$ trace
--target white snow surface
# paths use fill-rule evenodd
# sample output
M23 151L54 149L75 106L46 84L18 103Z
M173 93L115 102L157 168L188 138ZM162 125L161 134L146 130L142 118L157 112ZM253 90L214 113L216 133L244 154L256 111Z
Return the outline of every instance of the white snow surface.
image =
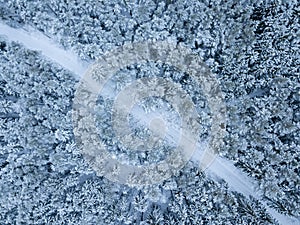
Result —
M40 51L45 56L52 61L59 64L73 73L79 80L86 71L88 67L88 64L79 59L77 55L71 51L65 50L59 46L51 39L41 33L36 31L29 27L20 29L13 28L0 21L0 35L6 37L12 41L19 42L29 49ZM220 178L226 181L231 189L240 193L246 196L252 196L260 201L266 208L269 213L282 225L299 225L300 221L298 218L294 218L280 214L275 210L271 208L264 202L262 200L259 193L256 189L257 185L254 179L252 179L244 173L234 166L233 162L217 156L215 158L206 169L205 172L211 177L218 180ZM192 160L195 161L200 161L204 150L207 146L207 143L198 143L198 149L194 154ZM139 120L144 120L145 124L149 123L149 119L145 113L144 115L139 115ZM174 130L169 135L173 137L180 135L172 133Z
M87 63L82 61L76 54L69 50L65 50L61 47L57 45L54 41L43 34L37 31L30 27L19 29L13 28L7 25L0 21L0 35L8 38L8 40L17 42L23 44L27 48L33 50L40 51L47 58L56 63L75 74L78 79L84 74L87 69Z
M206 171L210 176L214 178L219 177L226 181L231 189L249 197L250 195L259 200L262 205L266 208L269 214L279 222L279 224L286 225L300 225L300 220L297 218L295 218L281 214L269 206L262 200L260 191L256 187L258 186L253 178L252 179L240 170L234 166L233 162L223 158L217 156L207 169Z

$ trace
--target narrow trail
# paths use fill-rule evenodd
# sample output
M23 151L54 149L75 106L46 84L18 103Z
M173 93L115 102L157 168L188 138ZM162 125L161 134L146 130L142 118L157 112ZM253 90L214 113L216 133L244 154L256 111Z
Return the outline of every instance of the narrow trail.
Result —
M87 69L88 65L84 62L73 52L64 50L50 39L41 33L36 31L29 27L24 29L19 29L13 28L7 25L0 21L0 36L6 37L9 41L13 41L18 42L22 44L27 48L33 50L40 51L45 57L58 64L75 74L77 79L78 79L84 74Z
M12 28L0 21L0 36L6 37L9 41L13 41L21 43L28 49L40 51L42 55L73 73L78 80L85 73L88 67L88 64L79 59L79 57L74 53L63 49L50 39L41 33L36 31L29 27L24 29L20 29ZM231 189L240 193L246 196L252 196L259 200L263 206L265 206L268 212L282 225L296 225L300 224L299 219L286 216L279 213L275 210L269 207L266 203L262 201L260 196L255 189L256 185L256 182L234 166L231 161L216 156L215 160L210 164L206 171L213 179L222 179L226 181ZM198 161L202 155L203 149L203 144L199 143L199 150L195 152L193 160ZM144 119L144 121L150 120L144 116L139 115L139 120ZM174 134L171 136L179 136Z
M281 214L269 206L264 202L260 193L256 188L257 187L256 182L240 170L234 166L232 162L226 159L217 156L208 168L206 172L213 177L221 178L226 181L231 189L249 197L251 195L261 203L266 209L269 214L279 222L279 224L286 225L299 225L300 223L299 219Z

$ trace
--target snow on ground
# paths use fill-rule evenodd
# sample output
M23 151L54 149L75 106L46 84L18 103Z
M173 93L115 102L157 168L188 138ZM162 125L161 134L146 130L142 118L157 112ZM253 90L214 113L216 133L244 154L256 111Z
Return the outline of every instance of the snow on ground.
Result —
M256 189L256 182L244 173L236 168L231 161L217 156L213 162L211 163L206 172L214 178L219 177L226 181L231 189L240 193L246 196L252 196L261 202L271 216L272 215L281 225L299 225L300 223L298 219L283 215L279 213L275 210L269 207L266 203L262 201L260 194Z
M63 67L67 69L72 72L79 78L84 74L88 67L87 63L81 61L75 53L63 49L56 44L50 39L41 33L34 30L29 27L25 29L19 29L13 28L7 25L0 21L0 35L7 37L11 41L19 42L25 46L29 49L39 51L45 56L50 59L50 60L59 64Z
M63 67L74 73L78 79L84 74L87 69L88 65L86 62L81 61L75 53L63 49L56 44L50 39L44 35L28 27L27 29L17 29L10 27L0 21L0 35L8 38L9 40L21 43L29 49L40 51L45 56L54 62L59 64ZM296 225L300 224L298 219L289 217L281 214L271 208L264 202L262 202L259 193L255 190L256 182L234 166L233 163L223 158L216 156L216 157L205 170L212 178L225 180L232 189L246 196L250 196L251 195L260 201L265 206L267 210L280 224L287 225ZM198 161L201 159L206 143L198 143L198 149L193 156L193 160ZM143 120L145 125L149 123L149 119L146 114L140 114L139 112L138 117L139 121ZM169 137L177 137L181 134L175 134L176 130L172 129L171 133L168 134Z

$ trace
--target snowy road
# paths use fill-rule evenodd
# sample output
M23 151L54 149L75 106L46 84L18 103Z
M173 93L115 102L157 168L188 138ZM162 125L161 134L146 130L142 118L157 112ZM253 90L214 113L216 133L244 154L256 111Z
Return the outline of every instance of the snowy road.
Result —
M29 27L25 30L26 29L16 29L11 27L7 25L0 21L0 36L5 36L8 40L21 43L27 48L33 50L39 51L45 56L52 61L55 62L73 73L79 78L84 74L86 70L88 65L84 62L79 59L77 55L70 51L66 51L56 44L50 39L41 33L36 31Z
M256 189L256 182L244 173L236 168L231 161L222 158L217 156L216 158L208 168L207 173L213 177L216 176L226 181L231 189L240 193L246 196L252 196L258 200L259 200L262 205L266 208L269 214L273 216L280 224L285 225L299 225L300 223L299 219L294 218L278 213L277 211L270 207L264 202L263 202L259 193Z
M66 51L56 44L49 38L39 32L35 31L31 28L21 29L17 29L10 27L2 22L0 22L0 36L5 36L8 40L18 42L24 45L28 49L40 51L45 57L74 73L75 76L79 79L86 71L88 66L85 62L81 61L77 55L70 51ZM222 178L227 182L230 188L244 195L249 196L251 195L260 201L266 208L269 213L283 225L296 225L300 224L300 220L282 215L273 209L267 206L266 203L262 202L260 197L255 190L256 182L241 171L236 168L231 161L221 158L217 156L215 159L206 170L206 172L216 179ZM200 150L194 154L194 160L200 160L202 150ZM142 118L140 116L139 120L143 119L148 121L147 117Z

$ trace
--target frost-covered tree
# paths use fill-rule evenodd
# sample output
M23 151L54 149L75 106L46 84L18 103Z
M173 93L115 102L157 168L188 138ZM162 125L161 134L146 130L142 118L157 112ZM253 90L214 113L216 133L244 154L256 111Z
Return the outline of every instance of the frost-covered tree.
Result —
M170 38L184 44L198 54L218 77L226 102L228 114L227 134L224 147L220 153L258 182L258 188L269 205L281 213L299 217L300 208L299 191L300 102L299 45L299 2L294 0L240 1L205 0L195 1L96 1L85 0L68 1L52 0L48 1L0 0L0 17L2 22L14 27L33 27L51 38L64 48L74 50L84 60L94 60L104 51L129 42ZM191 224L276 224L261 204L251 197L247 198L231 191L223 181L215 181L195 169L193 165L187 165L182 171L162 185L143 192L129 187L115 184L95 174L83 159L73 137L71 115L71 105L76 82L70 73L43 58L40 53L27 50L20 45L0 38L0 224ZM204 109L206 104L190 78L169 68L141 66L138 74L133 66L126 71L137 77L151 76L161 69L165 75L186 88L199 109ZM125 161L129 158L126 151L115 146L111 140L111 152L120 153ZM101 124L108 138L112 133L108 124ZM139 157L133 155L131 159L142 161ZM156 160L159 155L153 155L150 160ZM104 103L103 112L110 103ZM202 117L209 119L206 111Z

